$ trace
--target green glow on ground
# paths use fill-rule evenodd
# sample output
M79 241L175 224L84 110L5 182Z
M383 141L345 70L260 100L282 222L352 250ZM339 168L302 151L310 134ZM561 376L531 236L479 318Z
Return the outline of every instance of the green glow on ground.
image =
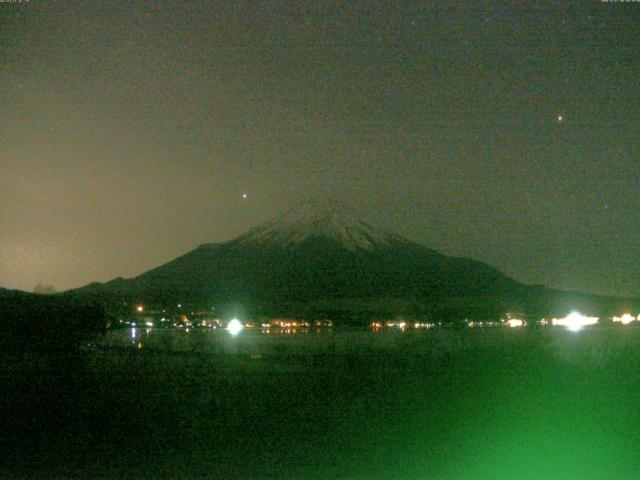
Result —
M80 478L232 478L367 479L451 479L462 480L541 479L632 479L640 470L640 387L640 329L622 327L574 332L559 329L432 332L419 337L401 334L391 339L395 350L382 354L366 348L361 355L286 356L253 358L249 355L168 354L148 348L85 354L80 369L68 362L64 368L42 371L42 362L3 370L3 383L9 387L1 400L12 435L1 437L3 451L13 452L9 462L0 463L0 477L29 469L40 477ZM252 344L249 332L232 339L225 332L221 339L235 342L239 353ZM210 346L210 338L194 336L194 345Z

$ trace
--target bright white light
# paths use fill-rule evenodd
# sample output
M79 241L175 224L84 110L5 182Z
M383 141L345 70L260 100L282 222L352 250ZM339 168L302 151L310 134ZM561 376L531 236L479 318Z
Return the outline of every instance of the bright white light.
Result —
M570 330L575 331L579 330L584 327L590 325L596 325L599 319L596 317L591 317L585 316L577 312L571 312L567 317L560 319L552 318L552 325L557 326L561 326L565 327Z
M230 334L234 336L240 333L240 332L243 328L242 324L238 319L234 318L228 323L227 328Z
M144 324L146 324L146 326L151 327L153 327L153 323L152 321L148 321Z
M624 325L626 325L636 320L636 318L631 315L627 313L626 313L619 317L613 317L612 321L621 323Z
M517 327L521 327L526 323L522 320L516 319L510 319L506 321L507 325L510 327L516 328Z
M137 312L143 312L144 308L142 305L140 305L136 307Z

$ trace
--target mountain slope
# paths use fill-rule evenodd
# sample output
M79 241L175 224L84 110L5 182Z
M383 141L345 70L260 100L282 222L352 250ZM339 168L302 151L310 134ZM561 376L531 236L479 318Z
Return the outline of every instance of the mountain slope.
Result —
M295 305L310 308L370 309L372 304L388 313L399 305L411 305L422 313L440 309L442 315L487 316L514 309L535 313L545 312L562 303L558 299L564 293L542 288L529 287L510 278L484 263L469 259L446 256L393 233L384 231L360 219L343 207L321 207L305 204L226 243L203 245L168 263L128 280L119 278L105 284L90 284L79 292L100 297L107 301L126 300L165 305L184 303L195 305L241 304L267 313L286 314ZM577 297L588 303L592 297Z
M0 329L3 333L0 337L0 347L7 349L31 350L71 349L76 347L82 339L90 338L105 330L107 322L103 309L97 305L74 298L67 298L62 295L44 295L0 288Z

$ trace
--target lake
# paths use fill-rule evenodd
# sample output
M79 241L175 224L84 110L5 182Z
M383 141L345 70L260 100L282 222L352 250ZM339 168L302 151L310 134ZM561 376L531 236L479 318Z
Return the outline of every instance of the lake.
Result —
M640 329L631 325L586 329L576 332L554 327L536 328L436 329L408 331L327 329L293 334L244 330L234 337L225 330L127 329L113 331L94 345L74 354L2 354L1 407L7 419L2 428L0 478L69 478L406 479L634 479L640 469Z

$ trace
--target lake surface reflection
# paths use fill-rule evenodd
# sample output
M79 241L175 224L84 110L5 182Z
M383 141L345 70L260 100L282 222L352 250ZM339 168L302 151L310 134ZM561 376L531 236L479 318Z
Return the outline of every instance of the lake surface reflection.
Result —
M147 353L219 356L246 356L256 359L270 359L311 356L347 356L377 358L418 357L424 359L458 358L462 356L481 356L502 354L505 362L512 361L511 357L542 349L545 355L570 363L581 362L593 366L628 356L629 362L638 357L640 350L640 327L601 327L576 331L551 326L540 328L503 328L465 329L437 328L408 330L392 329L357 329L333 328L311 329L245 329L235 335L223 328L214 329L152 328L131 327L112 331L97 342L97 349L119 351L133 350Z
M617 327L587 329L577 332L551 327L535 329L522 328L394 330L378 332L333 328L286 334L247 328L234 336L225 330L144 328L113 330L95 346L60 364L56 358L3 359L3 410L9 413L11 435L1 438L3 451L12 453L0 465L0 478L23 478L26 471L36 478L181 478L257 479L274 478L317 479L460 479L464 480L634 478L640 470L640 457L633 445L640 443L640 328Z
M422 352L428 339L444 338L432 332L404 332L396 330L376 331L365 329L336 329L332 328L312 329L245 329L235 335L224 329L147 328L132 327L112 331L98 342L99 348L126 348L189 353L274 355L286 353L290 355L345 354L349 355L368 354L384 351L397 351L401 349L416 353ZM451 340L457 336L447 335Z

